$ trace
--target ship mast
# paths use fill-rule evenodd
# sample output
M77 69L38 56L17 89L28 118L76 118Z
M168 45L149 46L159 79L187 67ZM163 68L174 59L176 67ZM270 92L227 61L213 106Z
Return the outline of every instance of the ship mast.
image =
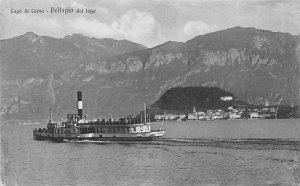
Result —
M50 116L49 115L50 119L49 117L49 123L52 123L52 109L50 107L50 114L49 112Z

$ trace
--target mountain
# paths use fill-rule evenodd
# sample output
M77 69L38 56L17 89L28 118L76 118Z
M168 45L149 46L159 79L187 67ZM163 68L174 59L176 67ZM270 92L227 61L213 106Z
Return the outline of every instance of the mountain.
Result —
M43 118L45 115L45 109L52 105L55 105L56 99L56 92L55 88L56 84L61 82L57 82L55 74L62 72L67 72L73 68L78 68L78 65L89 64L100 59L132 51L145 49L145 46L124 40L102 39L91 38L76 34L62 38L55 38L37 35L31 31L26 34L13 38L0 41L0 46L1 94L1 102L0 111L1 115L6 117L11 115L13 119L16 114L26 118L30 115L31 117L33 111L38 112ZM61 77L64 81L69 78L72 74ZM37 105L40 105L40 109Z
M299 37L286 33L274 32L252 28L235 27L228 29L198 36L186 42L178 42L170 41L152 48L145 48L137 43L131 50L131 44L121 45L123 49L107 44L114 40L101 40L78 35L68 36L62 39L48 38L53 40L53 50L62 45L72 46L75 54L65 51L66 47L58 51L59 55L46 48L43 53L39 53L39 58L33 59L47 59L48 65L56 64L55 58L64 59L57 69L47 72L48 66L45 71L39 70L35 73L24 73L18 64L23 64L22 59L32 59L36 54L31 50L21 53L22 58L18 57L19 53L16 49L23 45L28 45L24 36L1 41L1 46L7 50L1 49L1 54L7 55L2 61L6 72L2 74L3 69L1 63L1 75L7 81L1 83L2 96L1 100L5 100L1 110L3 116L13 116L13 113L23 112L26 116L35 114L42 118L47 117L47 111L50 106L54 108L56 117L61 117L66 113L76 110L76 90L83 90L84 110L92 117L96 117L100 114L108 115L113 114L126 114L132 112L138 112L143 109L143 102L147 100L150 105L155 102L168 90L174 87L217 87L233 93L238 99L253 104L299 104L300 77L299 68L299 58L300 54ZM18 72L14 81L18 82L16 85L9 81L12 85L8 86L7 80L14 71ZM40 61L32 60L32 64L38 65ZM105 50L100 48L107 41ZM17 69L7 68L8 64ZM46 72L39 76L38 72ZM81 39L87 41L82 43ZM33 72L35 67L31 66Z
M195 75L198 79L202 79L203 85L216 86L232 92L241 99L253 104L292 104L299 103L299 54L300 50L299 45L299 37L284 33L274 32L263 30L259 30L252 28L246 28L236 27L233 28L197 37L187 42L187 46L189 53L189 62L195 69Z
M1 68L2 80L21 79L54 73L80 64L88 63L97 61L97 59L110 57L116 55L126 53L131 51L145 49L145 46L124 40L102 39L90 38L82 35L76 34L60 39L43 36L39 36L32 32L29 32L21 36L10 39L2 40L0 53L2 58L1 63Z
M88 51L92 52L96 54L98 58L105 58L125 53L131 52L131 51L147 49L148 48L143 45L139 44L129 41L125 40L116 40L108 38L99 39L95 38L91 38L80 34L72 34L74 35L69 35L64 38L64 40L66 40L72 43L76 46L86 51Z
M233 94L227 91L214 87L204 87L198 86L200 87L178 87L172 88L166 91L160 98L160 99L153 104L149 106L149 112L154 113L159 113L163 114L166 110L168 114L169 113L177 112L180 113L191 113L194 107L198 110L204 111L212 109L222 109L227 110L228 106L244 105L248 105L247 103L237 100ZM234 99L231 101L223 101L219 99L224 96L232 96Z

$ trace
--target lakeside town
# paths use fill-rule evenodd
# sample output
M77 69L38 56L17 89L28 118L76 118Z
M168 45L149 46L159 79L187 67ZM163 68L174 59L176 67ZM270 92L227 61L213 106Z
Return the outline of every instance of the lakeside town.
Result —
M190 112L186 111L181 112L179 111L171 111L169 110L159 114L153 112L151 106L147 108L151 111L145 116L144 111L141 111L141 113L137 115L128 115L126 116L122 115L114 116L111 114L108 116L100 116L91 120L94 122L110 123L112 124L115 122L122 121L126 123L138 123L142 121L144 117L145 117L150 121L160 121L164 120L175 121L182 121L197 120L202 121L225 120L262 119L290 119L299 118L299 106L289 105L257 105L241 104L241 102L237 102L240 104L231 104L237 100L232 96L221 96L219 99L220 102L228 103L230 106L216 109L212 109L204 110L195 106L192 107ZM31 120L18 120L19 123L31 124L40 123L46 123L48 119L41 120L32 118ZM87 120L88 115L84 113L83 118ZM3 123L9 123L15 120L9 120Z
M225 109L208 110L204 111L197 110L195 106L193 108L192 113L185 113L177 114L171 113L159 114L155 114L154 117L155 120L175 120L179 121L194 120L200 120L204 121L215 120L240 119L276 119L283 118L290 119L295 117L295 114L293 112L289 112L285 113L284 117L279 116L279 106L260 105L260 106L239 105L235 106L230 106ZM219 101L224 101L226 102L233 101L233 96L222 96ZM295 106L291 105L288 107L292 108Z

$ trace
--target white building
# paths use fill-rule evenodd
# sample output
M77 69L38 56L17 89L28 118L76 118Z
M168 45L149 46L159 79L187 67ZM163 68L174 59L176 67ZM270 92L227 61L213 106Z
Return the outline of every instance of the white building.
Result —
M201 115L197 117L199 118L197 119L202 120L211 120L211 116L207 115Z
M193 114L188 114L188 120L196 120L197 118L198 117Z
M179 117L179 119L185 119L186 118L186 114L180 114Z
M224 115L222 114L214 114L210 117L214 120L219 119L223 119L224 117Z
M229 112L229 119L237 119L241 118L241 114L239 113L235 113L231 112L230 114Z
M163 120L165 116L164 115L160 115L156 114L155 116L155 120Z
M257 112L251 112L250 114L250 118L259 118L259 113Z
M227 110L233 110L233 107L231 105L230 108L229 106Z
M166 117L166 119L174 120L179 118L179 116L177 115L171 114L167 114Z
M232 101L233 100L233 96L223 96L219 98L221 99L219 100L224 101Z
M207 113L200 111L199 112L195 112L195 115L200 116L201 115L205 115Z

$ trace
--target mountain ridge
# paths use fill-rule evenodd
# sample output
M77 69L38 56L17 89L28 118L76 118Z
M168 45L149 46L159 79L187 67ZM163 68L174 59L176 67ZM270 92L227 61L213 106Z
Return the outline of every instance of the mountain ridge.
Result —
M191 86L198 86L217 87L231 92L241 100L254 104L300 104L299 95L300 88L299 73L299 58L300 54L299 37L290 34L267 31L250 28L235 27L233 28L198 36L186 42L167 42L154 47L141 49L139 44L129 45L134 47L128 49L127 44L123 45L115 51L110 51L112 44L106 48L98 47L99 41L95 39L83 37L87 43L80 42L76 38L71 41L65 38L56 39L41 36L41 40L52 41L47 43L37 39L34 43L39 43L42 47L36 47L37 53L31 48L34 34L30 32L25 40L29 43L24 44L20 37L0 41L2 46L0 53L4 56L1 61L1 88L3 105L1 109L2 115L18 115L20 109L32 116L34 105L38 105L34 110L41 118L47 116L47 111L51 105L61 116L74 107L74 97L69 94L81 89L86 97L85 104L91 116L96 116L103 112L137 111L142 109L144 100L153 103L164 93L171 88L178 86L186 87ZM41 69L37 65L41 62ZM21 46L22 52L18 51ZM43 49L39 54L39 49Z

